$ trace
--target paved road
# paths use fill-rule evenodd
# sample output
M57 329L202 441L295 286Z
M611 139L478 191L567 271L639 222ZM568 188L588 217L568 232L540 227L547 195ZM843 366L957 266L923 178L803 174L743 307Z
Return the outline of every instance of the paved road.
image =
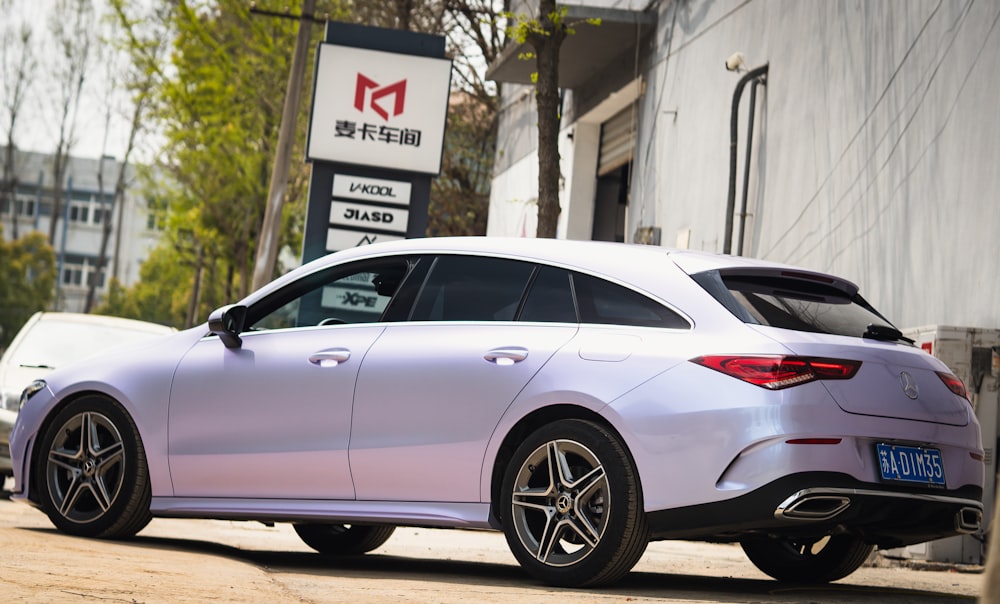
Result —
M0 497L0 598L5 602L203 602L210 599L222 602L324 603L329 602L493 602L563 604L569 599L582 604L613 602L703 603L769 602L792 603L936 603L974 601L983 579L979 573L939 572L893 567L865 567L841 582L819 588L784 585L768 579L747 562L738 546L676 542L653 543L632 574L615 587L588 591L560 590L539 584L520 572L499 533L400 528L385 545L367 556L334 560L312 553L286 524L269 527L257 523L156 519L134 541L116 542L71 538L56 532L40 512Z

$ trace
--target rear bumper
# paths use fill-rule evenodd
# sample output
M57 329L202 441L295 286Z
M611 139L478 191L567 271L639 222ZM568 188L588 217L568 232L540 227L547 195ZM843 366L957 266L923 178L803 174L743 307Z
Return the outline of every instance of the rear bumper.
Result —
M982 525L982 489L973 484L954 490L900 487L881 483L865 483L840 473L816 472L796 474L782 478L744 495L728 500L649 513L649 521L654 539L691 539L734 541L750 535L817 536L834 533L852 533L883 548L901 546L959 534L979 532Z

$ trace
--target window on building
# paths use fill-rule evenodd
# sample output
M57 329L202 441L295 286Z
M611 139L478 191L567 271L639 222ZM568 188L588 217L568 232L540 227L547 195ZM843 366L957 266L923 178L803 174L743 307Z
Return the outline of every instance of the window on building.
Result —
M68 209L69 222L89 223L90 213L90 202L84 202L72 201Z
M16 214L20 217L30 218L35 216L36 208L36 200L25 197L16 197L15 206ZM5 214L7 209L5 207Z
M63 267L62 276L61 280L63 285L80 286L83 284L83 271L81 266L70 266L68 265Z
M62 285L67 286L87 287L90 283L91 279L96 279L96 287L102 290L105 286L105 271L98 272L96 269L97 262L96 258L86 256L67 254L63 261L63 267L60 279ZM107 268L108 264L106 261L105 265Z
M167 209L167 205L165 201L157 198L150 197L146 198L147 223L146 228L149 230L161 231L165 228Z

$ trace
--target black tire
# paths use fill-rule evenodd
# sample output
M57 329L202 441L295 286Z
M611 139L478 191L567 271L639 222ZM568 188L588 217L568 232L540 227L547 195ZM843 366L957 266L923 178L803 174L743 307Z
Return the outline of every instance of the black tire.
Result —
M649 532L643 507L641 490L632 459L616 436L599 424L582 420L561 420L542 427L525 439L512 456L504 476L499 511L508 546L523 568L534 577L553 586L579 587L611 584L627 574L643 555L649 540Z
M79 536L118 539L132 537L148 524L152 516L149 509L151 493L147 463L144 448L135 425L121 406L106 397L93 395L81 398L69 404L56 415L41 439L35 461L34 475L42 508L56 527L66 533Z
M747 539L741 542L743 550L754 565L764 573L780 581L799 583L826 583L846 577L863 565L875 547L852 535L836 535L818 539L766 538Z
M306 545L323 554L339 556L360 555L376 549L388 540L395 530L395 526L370 525L310 524L293 524L295 531Z

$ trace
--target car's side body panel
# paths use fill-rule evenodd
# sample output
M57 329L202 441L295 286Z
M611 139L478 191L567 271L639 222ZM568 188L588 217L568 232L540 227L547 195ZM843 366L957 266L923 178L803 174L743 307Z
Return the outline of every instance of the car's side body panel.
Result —
M481 529L491 528L489 521L490 505L481 503L453 503L410 501L368 501L346 500L282 499L153 497L150 506L155 516L267 521L272 522L294 522L367 523L406 526Z
M385 325L338 325L300 329L274 330L245 334L241 349L227 349L217 337L202 338L182 359L173 378L169 418L169 454L174 495L185 497L226 497L354 499L354 491L348 459L354 385L368 350L385 329Z
M555 326L526 325L511 322L454 324L425 322L390 324L363 363L356 390L349 460L359 500L480 502L479 482L485 444L508 406L550 357L576 333L577 325Z
M206 332L203 325L118 352L113 352L80 362L65 371L57 370L46 378L47 388L32 398L32 404L21 408L11 439L12 456L16 467L24 469L15 484L15 497L19 498L30 486L30 468L27 464L33 454L31 446L50 413L76 397L93 392L105 394L122 405L135 422L145 448L153 496L168 496L173 494L168 463L167 426L171 382L178 360Z

